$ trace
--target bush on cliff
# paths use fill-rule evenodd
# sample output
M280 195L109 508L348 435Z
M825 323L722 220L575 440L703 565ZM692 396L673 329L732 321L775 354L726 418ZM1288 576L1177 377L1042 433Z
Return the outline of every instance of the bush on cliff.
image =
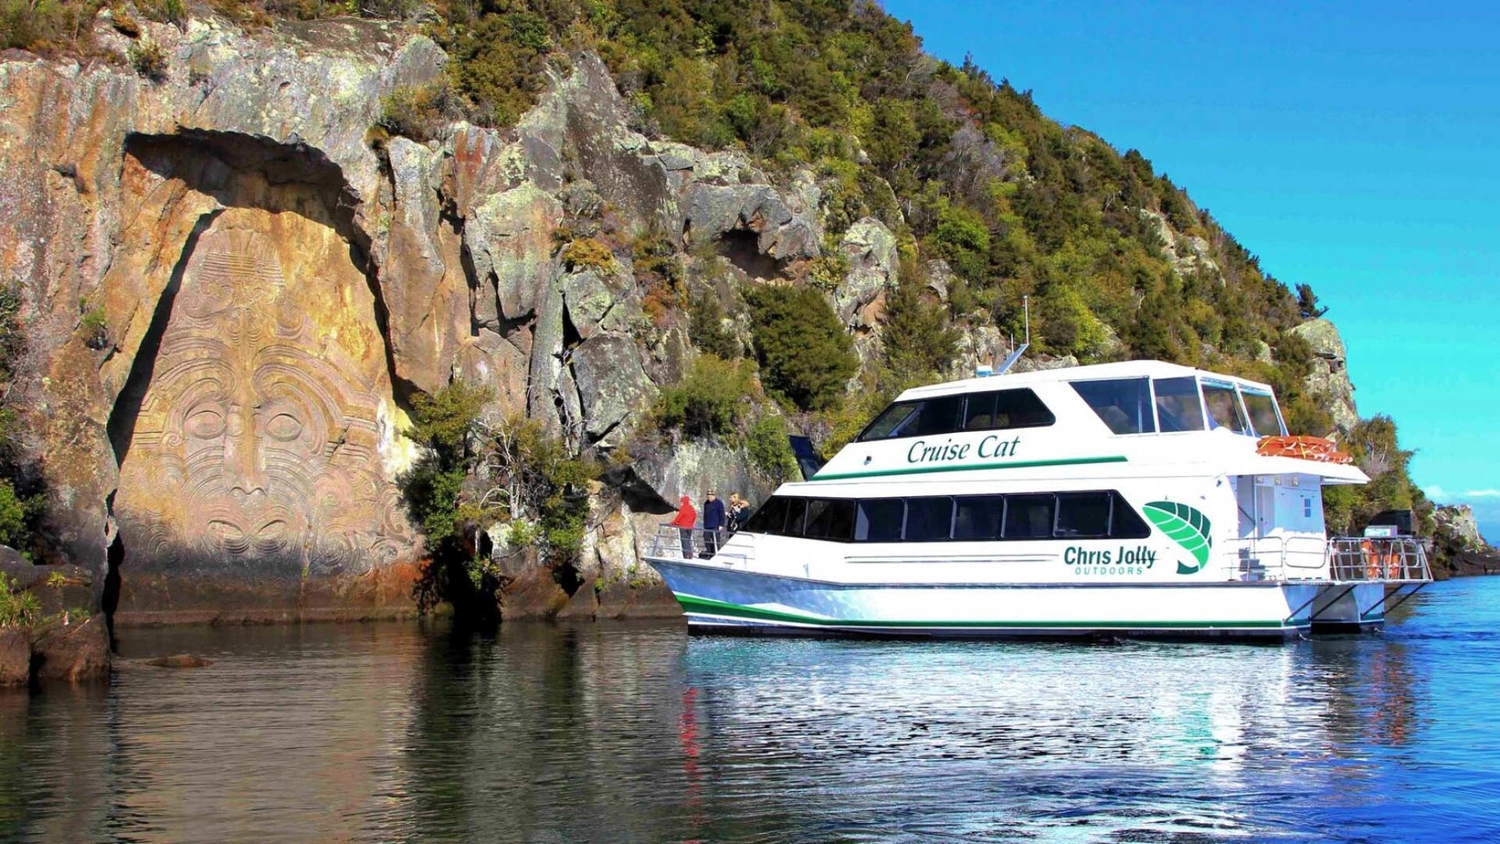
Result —
M772 481L778 484L799 478L800 469L791 447L784 418L779 415L767 412L762 414L745 434L745 448L753 466Z
M562 440L551 436L534 420L514 418L495 425L485 423L479 414L490 397L489 391L456 381L431 395L420 395L413 401L412 426L406 434L425 448L422 458L398 479L413 517L427 538L442 597L472 603L471 611L493 613L495 596L502 584L495 561L481 551L480 533L495 523L516 525L511 537L524 537L560 580L566 579L582 545L588 510L588 485L598 476L598 468L590 461L576 457ZM465 584L461 593L453 591L457 584Z
M680 382L662 389L652 411L657 427L663 430L678 429L687 437L730 436L738 430L738 421L746 401L754 392L753 370L742 361L727 361L712 354L702 354L695 359Z
M753 341L767 390L780 395L802 410L825 409L837 403L844 393L844 386L858 367L851 339L844 331L834 311L821 294L811 288L767 285L751 288L747 297L751 309Z

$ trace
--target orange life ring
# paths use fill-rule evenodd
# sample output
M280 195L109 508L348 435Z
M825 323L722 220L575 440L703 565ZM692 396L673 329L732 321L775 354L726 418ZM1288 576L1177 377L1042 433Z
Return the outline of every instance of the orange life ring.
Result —
M1348 453L1337 450L1336 444L1325 438L1306 436L1269 436L1259 439L1257 446L1257 453L1263 456L1284 457L1339 464L1348 464L1353 462L1352 456Z

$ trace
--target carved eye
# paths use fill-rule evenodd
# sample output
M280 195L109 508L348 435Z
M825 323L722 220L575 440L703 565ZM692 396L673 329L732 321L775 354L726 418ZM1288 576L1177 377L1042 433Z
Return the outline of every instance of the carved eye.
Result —
M185 420L184 428L190 436L201 439L211 439L221 436L225 430L225 421L223 415L216 410L204 408L193 413Z
M268 436L279 441L290 441L296 439L304 429L302 423L290 414L280 413L275 416L267 423L266 430Z

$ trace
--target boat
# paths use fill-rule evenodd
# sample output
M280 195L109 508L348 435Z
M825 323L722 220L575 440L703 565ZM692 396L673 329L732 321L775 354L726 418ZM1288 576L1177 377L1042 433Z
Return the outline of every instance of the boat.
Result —
M1277 639L1380 628L1389 612L1432 580L1425 548L1411 535L1328 537L1321 493L1328 486L1366 483L1370 479L1328 439L1289 436L1272 387L1265 383L1164 362L1144 360L970 378L906 390L814 475L782 485L738 531L729 536L665 527L644 554L680 602L692 632L939 637L1225 637Z

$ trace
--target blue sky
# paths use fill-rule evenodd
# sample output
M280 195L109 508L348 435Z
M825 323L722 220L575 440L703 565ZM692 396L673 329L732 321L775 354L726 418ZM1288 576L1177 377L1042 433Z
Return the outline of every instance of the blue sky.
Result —
M979 65L1033 95L1049 117L1093 130L1120 149L1137 148L1214 216L1286 284L1310 283L1344 335L1361 415L1390 414L1399 424L1404 447L1418 450L1411 467L1415 480L1439 501L1471 503L1488 537L1500 540L1500 166L1500 3L1193 3L923 2L886 0L886 11L911 23L931 53L958 64L970 52Z

